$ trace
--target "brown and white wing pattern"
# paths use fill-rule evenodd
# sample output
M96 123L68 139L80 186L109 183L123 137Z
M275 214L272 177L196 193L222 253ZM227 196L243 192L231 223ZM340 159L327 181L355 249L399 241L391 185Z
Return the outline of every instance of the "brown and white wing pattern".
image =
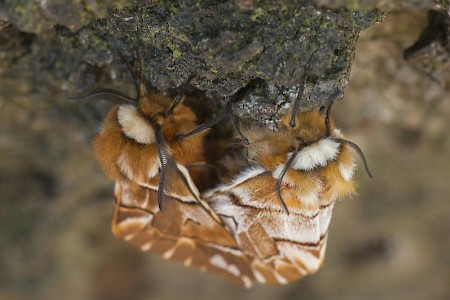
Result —
M335 201L340 196L348 193L352 189L353 184L348 166L354 166L345 144L339 146L338 154L321 167L306 171L290 168L284 177L280 192L289 211L288 215L277 198L276 189L279 171L283 164L272 172L262 167L255 167L246 169L231 183L209 191L204 194L205 199L233 233L240 248L252 259L250 264L256 279L259 283L276 284L286 284L309 274L315 273L324 261L329 226Z
M234 184L216 190L210 194L206 198L213 209L224 221L228 227L232 228L235 238L243 251L253 258L251 265L253 271L258 282L272 284L285 284L317 271L323 261L325 252L328 228L331 217L331 211L333 204L313 211L304 211L290 207L290 212L288 216L276 200L276 180L268 173L261 169L260 173L248 178L243 177L236 180ZM252 171L257 173L257 169Z
M240 250L231 233L198 203L186 202L174 197L167 202L163 212L159 208L157 198L157 190L140 186L130 181L117 181L115 188L116 203L112 227L114 235L138 247L144 251L151 251L160 255L164 258L181 262L186 266L192 266L204 271L210 272L249 287L255 279L249 264L247 256Z
M196 267L202 270L217 274L240 283L248 287L255 280L246 256L238 247L233 236L223 224L218 216L200 196L197 185L206 176L194 172L190 173L184 165L203 161L203 139L201 135L192 136L179 143L174 140L175 135L196 126L195 117L189 109L180 104L174 111L173 122L169 120L159 127L146 120L160 110L164 112L170 101L154 94L151 99L144 97L139 101L140 108L130 105L116 106L108 115L101 131L94 141L94 147L97 158L107 174L115 181L115 210L112 228L115 236L137 246L142 250L155 252L167 259L180 261L186 265ZM160 107L153 107L153 102L165 104Z

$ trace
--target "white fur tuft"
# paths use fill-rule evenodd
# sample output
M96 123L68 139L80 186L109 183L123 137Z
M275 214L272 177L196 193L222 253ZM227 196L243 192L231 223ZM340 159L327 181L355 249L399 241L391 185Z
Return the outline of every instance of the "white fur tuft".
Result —
M119 108L117 116L119 124L121 125L123 131L126 136L135 140L139 143L144 144L150 144L155 143L156 140L155 131L152 125L150 124L141 116L137 110L137 108L131 105L123 105Z
M336 157L339 152L340 143L325 138L312 145L306 147L300 150L295 159L292 165L292 169L308 171L315 169L317 167L322 167L326 166L327 162L336 158ZM288 154L288 159L292 154L292 152Z
M347 180L347 182L351 180L354 174L356 164L352 162L350 165L339 164L339 168L341 175L346 182Z

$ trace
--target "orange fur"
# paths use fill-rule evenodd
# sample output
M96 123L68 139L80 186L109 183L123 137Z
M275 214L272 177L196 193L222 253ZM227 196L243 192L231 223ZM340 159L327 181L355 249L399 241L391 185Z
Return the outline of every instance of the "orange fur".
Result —
M296 118L296 126L292 128L289 123L290 115L285 117L277 132L268 132L261 129L250 128L243 133L251 142L241 154L247 158L247 166L243 166L234 179L204 195L213 210L234 220L234 225L229 226L241 249L252 259L251 266L259 282L269 284L285 284L316 272L323 263L328 232L334 202L339 198L354 192L354 183L351 178L353 174L353 159L346 144L332 138L343 138L340 132L334 129L334 122L330 119L328 130L325 122L326 114L318 111L313 111L299 114ZM235 173L237 164L232 156L221 161ZM285 213L277 191L278 186L282 200L290 214ZM284 177L280 177L285 170Z
M318 175L321 179L324 184L321 196L321 205L325 205L330 203L334 199L343 197L348 195L354 193L354 181L345 181L342 177L339 170L340 155L337 160L329 162L327 166L317 171Z
M313 111L300 113L296 118L296 126L292 128L289 123L291 118L289 114L284 117L280 126L277 132L269 132L261 130L249 129L244 133L252 143L248 146L248 160L258 165L271 172L281 165L286 164L288 157L288 153L292 152L300 143L313 144L326 137L327 131L325 123L325 114L317 110ZM305 203L301 204L301 198L316 190L319 194L319 196L328 199L344 196L354 192L354 183L352 180L346 181L343 179L339 170L339 164L350 167L353 163L353 158L346 145L340 145L339 152L334 161L328 161L325 167L320 167L311 171L300 171L289 169L284 178L283 183L291 187L292 191L282 190L281 192L288 209L315 209L318 207L304 207ZM334 132L335 126L333 120L330 120L330 136L342 138L343 136L339 133ZM268 187L264 189L268 192Z
M149 178L148 174L150 169L159 161L156 144L141 144L132 139L125 136L119 123L117 117L119 106L115 106L110 112L105 119L102 130L93 142L96 157L106 174L113 180L121 180L124 176L133 181L156 183L158 178ZM172 104L173 99L158 93L144 95L139 101L138 108L139 113L146 118L153 127L152 121L161 126L163 135L169 147L176 162L183 165L193 163L200 163L205 161L203 150L204 146L204 132L189 137L180 142L175 138L179 135L183 134L197 127L195 115L191 109L181 103L176 107L170 115L165 114ZM206 179L205 170L194 170L193 175L194 184ZM120 168L129 170L131 174L127 174Z
M112 180L118 180L122 175L116 163L122 149L126 142L125 138L119 125L117 119L118 106L115 106L108 114L104 122L102 130L93 142L95 157L108 177Z

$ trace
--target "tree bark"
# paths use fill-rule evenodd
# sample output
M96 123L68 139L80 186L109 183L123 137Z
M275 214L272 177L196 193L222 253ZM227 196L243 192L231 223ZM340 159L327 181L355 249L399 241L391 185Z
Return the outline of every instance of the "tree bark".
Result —
M38 91L64 89L72 94L87 90L101 83L111 85L114 78L130 80L126 69L116 52L128 54L139 48L145 62L145 77L157 89L165 91L180 85L193 75L193 79L190 84L215 99L230 96L254 79L259 79L249 95L233 108L239 117L247 117L266 125L275 126L281 116L289 110L289 103L296 98L300 87L305 87L300 110L307 110L327 104L330 96L338 90L343 91L348 84L349 73L359 32L383 18L383 14L380 10L357 11L319 7L312 1L254 1L250 0L228 1L156 1L136 2L131 6L123 7L123 1L110 1L104 6L92 1L82 3L52 0L43 5L6 1L1 10L0 17L17 31L17 36L8 37L13 40L24 34L28 37L20 44L22 55L16 56L17 50L5 51L3 56L29 70L29 78ZM3 68L3 77L9 73Z

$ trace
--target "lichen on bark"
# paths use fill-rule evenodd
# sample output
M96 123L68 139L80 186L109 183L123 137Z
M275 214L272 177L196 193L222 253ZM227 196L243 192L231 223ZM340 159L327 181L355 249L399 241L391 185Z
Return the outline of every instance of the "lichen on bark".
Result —
M260 123L273 126L282 114L286 113L289 104L297 95L302 76L306 75L305 89L301 109L307 110L326 104L330 95L337 90L343 91L348 83L349 72L359 32L381 18L382 13L377 10L363 12L344 9L331 9L317 7L312 0L280 1L210 1L204 0L136 2L126 8L112 8L100 19L96 13L88 23L85 18L87 7L77 2L64 11L66 15L56 17L55 11L64 7L56 0L52 0L39 7L39 15L52 16L43 19L41 24L33 11L18 13L23 6L9 2L1 15L22 31L37 33L28 61L33 74L40 75L32 77L41 87L49 86L66 88L72 91L86 89L115 69L118 78L127 77L126 70L117 55L117 51L129 53L136 49L140 50L145 60L145 75L152 85L163 91L181 85L189 76L196 74L190 84L213 98L219 98L231 95L255 78L261 79L261 84L255 87L248 97L235 106L235 112L242 117L250 117ZM94 1L81 3L98 3Z

